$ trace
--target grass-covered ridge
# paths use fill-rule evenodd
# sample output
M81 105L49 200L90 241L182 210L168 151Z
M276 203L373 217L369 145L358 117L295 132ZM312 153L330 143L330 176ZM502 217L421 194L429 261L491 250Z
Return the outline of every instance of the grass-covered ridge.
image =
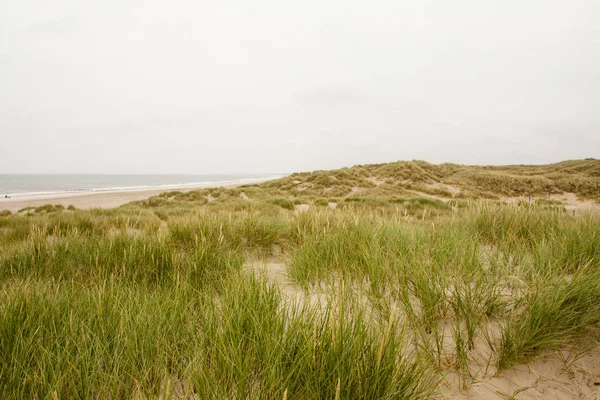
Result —
M437 165L422 161L404 161L382 164L362 165L331 171L318 171L294 174L282 179L265 183L260 186L300 195L339 196L347 195L360 188L374 195L382 195L415 191L444 197L487 198L498 198L504 196L546 195L556 193L571 192L584 197L600 198L600 160L592 159L568 161L546 165L480 166L472 166L453 164L443 164Z
M600 330L600 216L593 214L572 216L559 201L541 197L515 203L435 194L460 174L461 166L411 163L431 175L431 182L385 183L382 169L391 176L397 165L391 164L293 176L256 186L172 192L110 210L85 210L48 206L0 216L0 397L8 399L94 398L301 399L421 399L470 395L470 391L520 366L540 360L557 360L574 383L566 388L573 397L588 393L599 378L577 363L597 347ZM596 160L547 167L554 173L591 174ZM312 175L350 182L317 187ZM346 177L350 170L370 169L362 181ZM525 174L526 167L514 167L513 175Z

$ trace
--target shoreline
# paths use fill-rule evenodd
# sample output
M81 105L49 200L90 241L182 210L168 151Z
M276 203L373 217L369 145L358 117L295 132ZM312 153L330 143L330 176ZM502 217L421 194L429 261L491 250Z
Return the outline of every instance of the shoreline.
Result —
M199 189L223 187L228 188L251 184L257 184L278 178L276 177L268 177L264 178L250 178L228 181L212 182L208 182L190 185L167 185L158 187L99 190L64 192L16 196L8 198L0 198L0 211L7 210L14 213L26 207L37 207L49 204L59 204L67 207L70 205L81 209L102 208L114 208L128 203L134 201L143 200L162 193L175 190L184 192Z

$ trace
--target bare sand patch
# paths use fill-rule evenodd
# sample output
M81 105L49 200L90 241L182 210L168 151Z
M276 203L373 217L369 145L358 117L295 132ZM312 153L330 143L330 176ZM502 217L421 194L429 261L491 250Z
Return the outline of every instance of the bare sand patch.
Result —
M541 198L531 197L532 202L536 200L541 199L560 202L568 213L572 215L600 214L600 204L592 200L582 200L578 199L576 194L572 193L564 193L560 194L555 194ZM521 197L506 197L502 200L509 204L517 204L521 202L529 202L530 200L528 196L523 196Z
M309 211L310 207L308 204L298 204L294 206L294 207L296 214L300 214Z
M460 390L457 386L459 379L452 374L448 375L441 391L444 399L471 399L475 400L496 399L547 400L572 399L600 399L600 388L596 384L600 378L600 357L596 350L574 360L568 358L573 356L565 351L562 356L554 355L525 364L479 379L466 390Z
M574 193L562 193L564 194L552 195L548 198L551 200L563 202L566 210L570 213L574 215L580 215L593 213L596 214L600 213L600 204L590 200L579 200Z

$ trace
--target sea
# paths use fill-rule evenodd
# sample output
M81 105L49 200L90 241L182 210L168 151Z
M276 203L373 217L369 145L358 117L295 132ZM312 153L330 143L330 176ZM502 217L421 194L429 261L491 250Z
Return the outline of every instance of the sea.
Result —
M71 192L80 192L122 190L173 188L185 188L203 184L236 181L241 183L259 178L278 178L286 174L213 174L191 175L118 175L78 174L61 175L43 174L0 174L0 197L8 196L13 197Z

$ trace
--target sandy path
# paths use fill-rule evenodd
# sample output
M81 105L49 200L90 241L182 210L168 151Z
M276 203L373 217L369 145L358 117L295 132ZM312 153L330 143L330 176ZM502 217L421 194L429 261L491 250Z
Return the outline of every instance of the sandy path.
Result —
M552 195L547 199L551 200L558 201L563 205L568 214L575 215L600 214L600 203L598 203L593 200L581 200L577 198L576 194L565 192L566 193ZM525 202L529 201L528 197L522 196L524 197L506 197L502 200L510 204L517 204L521 201ZM544 199L547 197L535 197L531 200Z
M557 200L563 202L564 206L568 213L572 213L574 215L582 215L591 213L598 214L600 213L600 204L595 202L591 200L579 200L575 194L571 193L562 193L564 194L550 196L550 200Z
M179 186L146 189L116 190L112 191L92 192L81 192L63 193L39 195L14 197L6 199L0 197L0 210L8 210L14 212L26 207L31 206L35 207L50 204L60 204L66 207L72 205L78 208L86 209L93 208L110 208L117 207L130 202L148 198L170 190L188 191L201 188L224 187L228 188L248 184L254 184L263 182L273 178L258 178L256 179L246 179L234 181L218 182L207 183L194 186L177 187Z

